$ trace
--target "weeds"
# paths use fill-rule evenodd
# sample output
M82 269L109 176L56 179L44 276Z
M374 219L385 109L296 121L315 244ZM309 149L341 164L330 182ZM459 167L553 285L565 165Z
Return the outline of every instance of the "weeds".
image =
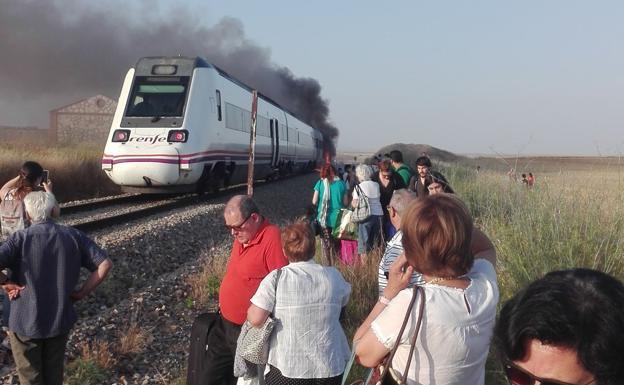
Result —
M144 350L152 339L151 333L139 327L136 323L131 323L125 331L121 332L118 337L118 343L116 347L116 352L121 355L137 354Z
M53 188L56 198L61 202L111 195L120 193L120 188L112 183L101 169L101 160L103 153L103 149L95 146L50 146L27 144L6 144L0 144L0 183L4 183L15 177L24 161L29 160L35 161L41 164L43 168L50 170L50 178L53 182Z
M105 383L109 378L109 372L96 364L95 362L79 358L68 364L66 370L65 383L68 385L95 385Z
M229 255L225 254L210 254L210 252L204 252L201 260L207 260L208 262L204 264L200 272L189 276L186 283L190 286L190 294L185 301L186 306L190 308L205 308L212 301L218 300L218 296L220 283L225 272Z

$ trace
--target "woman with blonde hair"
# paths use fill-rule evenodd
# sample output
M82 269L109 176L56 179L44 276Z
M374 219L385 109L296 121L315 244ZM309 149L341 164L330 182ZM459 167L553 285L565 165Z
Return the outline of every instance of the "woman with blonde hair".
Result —
M492 244L484 234L473 228L473 222L464 204L454 196L447 193L423 197L411 204L402 220L404 254L395 261L390 270L388 283L377 303L354 337L357 357L363 365L373 367L379 364L382 360L397 343L398 333L405 318L409 316L407 327L398 344L397 351L391 364L398 375L403 375L408 364L409 368L406 374L408 384L484 384L485 366L494 325L499 294L496 280L495 265L496 256ZM425 297L417 296L415 306L409 307L414 291L406 288L414 271L420 272L425 282L422 286ZM411 338L417 331L415 326L422 313L421 323L413 352L410 357ZM424 310L420 313L419 304L424 300Z

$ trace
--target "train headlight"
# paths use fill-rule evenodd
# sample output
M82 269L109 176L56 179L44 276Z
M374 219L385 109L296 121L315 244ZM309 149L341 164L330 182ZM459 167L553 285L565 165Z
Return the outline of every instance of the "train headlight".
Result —
M113 134L112 141L113 142L119 142L123 143L128 141L130 136L130 130L125 130L121 129L119 130L115 130Z
M187 142L188 138L188 131L186 130L171 130L170 132L169 130L167 141L171 143L172 142L179 142L183 143Z

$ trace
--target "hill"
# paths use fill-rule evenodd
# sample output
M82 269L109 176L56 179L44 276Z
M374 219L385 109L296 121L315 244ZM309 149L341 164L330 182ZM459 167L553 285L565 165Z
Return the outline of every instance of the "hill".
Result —
M412 167L413 167L417 158L423 155L427 155L434 163L440 162L449 163L454 163L466 160L466 158L444 150L431 146L423 144L415 144L395 143L381 148L374 153L383 155L388 153L393 150L398 150L402 152L405 163ZM372 161L370 157L367 161Z

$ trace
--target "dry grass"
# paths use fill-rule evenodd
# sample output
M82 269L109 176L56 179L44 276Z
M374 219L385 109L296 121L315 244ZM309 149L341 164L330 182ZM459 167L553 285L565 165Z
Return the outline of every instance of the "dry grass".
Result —
M50 178L53 182L53 187L56 198L61 202L116 194L120 193L119 187L113 184L101 169L102 148L86 146L49 146L26 144L0 144L0 185L16 176L23 162L27 160L35 161L41 164L43 168L50 170Z
M116 361L111 348L111 343L97 339L90 343L86 342L82 342L79 347L80 353L80 358L82 361L91 362L103 369L111 369L115 366Z
M186 281L190 288L190 295L187 300L188 307L199 308L204 308L213 302L218 300L218 293L221 281L225 273L229 254L225 253L215 253L213 249L202 253L201 260L207 261L198 273L190 275Z
M152 334L148 331L142 328L136 323L131 323L125 331L119 333L118 338L118 342L115 346L115 350L118 354L123 355L137 354L143 351L153 339Z

